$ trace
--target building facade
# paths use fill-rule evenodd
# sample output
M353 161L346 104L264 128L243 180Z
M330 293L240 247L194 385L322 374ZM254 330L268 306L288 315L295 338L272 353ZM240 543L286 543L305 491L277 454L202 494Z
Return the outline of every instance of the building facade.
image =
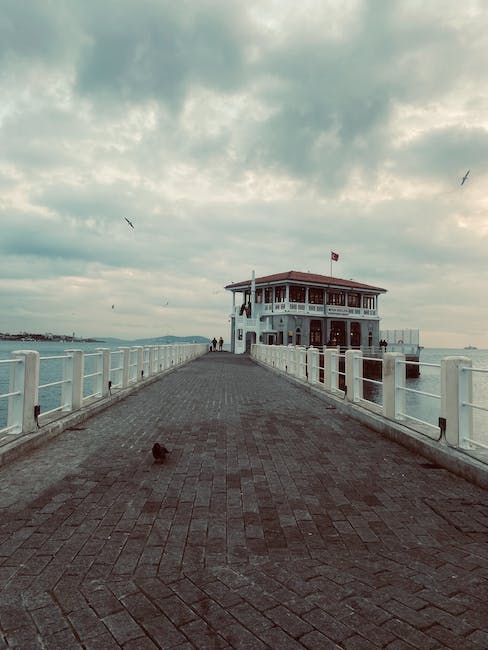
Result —
M249 351L251 344L258 342L268 344L314 346L319 347L325 345L353 348L379 347L379 330L378 299L380 294L387 293L385 289L348 280L304 272L289 271L272 275L256 278L253 271L251 279L226 285L225 289L231 291L233 295L231 318L231 351L237 354Z

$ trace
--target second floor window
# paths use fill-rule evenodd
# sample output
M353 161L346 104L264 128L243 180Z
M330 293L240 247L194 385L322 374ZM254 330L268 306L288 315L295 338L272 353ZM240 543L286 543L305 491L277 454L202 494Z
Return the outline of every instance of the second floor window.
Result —
M350 293L348 296L348 305L351 307L357 307L357 308L361 307L361 299L360 294L356 293Z
M272 303L273 301L273 290L271 287L267 287L264 289L264 293L265 303Z
M305 303L306 292L306 288L302 286L294 285L290 285L290 302Z
M308 300L310 304L323 304L324 302L324 290L319 288L311 287L309 289L309 300Z
M363 297L363 308L368 309L375 309L375 296L370 296L366 295L364 296Z
M276 287L275 288L275 302L284 302L286 298L286 287L284 286L278 286Z
M330 291L332 292L328 292L327 299L327 304L332 305L337 305L344 306L345 304L345 296L344 292L334 292Z

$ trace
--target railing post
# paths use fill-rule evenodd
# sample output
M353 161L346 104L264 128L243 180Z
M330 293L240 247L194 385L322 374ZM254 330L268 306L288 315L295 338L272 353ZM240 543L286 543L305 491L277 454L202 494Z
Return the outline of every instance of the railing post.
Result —
M19 428L18 432L27 433L34 432L37 427L36 418L34 412L34 406L38 404L38 396L40 356L38 351L13 351L11 354L13 358L20 359L20 363L14 363L10 373L10 381L9 392L19 392L20 395L9 398L8 415L7 427Z
M149 354L148 373L148 377L154 374L155 351L155 347L151 346L149 349Z
M462 368L472 368L472 361L469 357L457 356L452 356L441 359L441 406L440 411L441 415L446 421L445 437L448 444L461 448L469 449L471 446L469 441L472 437L473 425L472 410L466 403L472 403L472 373Z
M347 350L345 354L345 378L347 389L347 396L350 401L357 402L363 398L362 363L362 352L359 350Z
M97 351L101 353L101 366L100 386L97 385L97 390L101 393L102 397L106 397L109 393L110 369L110 365L111 361L110 352L111 352L110 348L97 348ZM100 368L96 369L100 370Z
M143 377L144 363L144 348L141 346L137 346L136 349L137 360L136 369L136 382L140 382Z
M297 369L296 376L300 379L306 379L306 349L302 347L296 347L296 355Z
M307 359L308 375L308 379L309 383L314 384L318 383L319 379L319 353L318 349L314 347L310 347L307 351Z
M63 380L68 383L63 383L62 388L62 401L64 406L64 410L69 410L73 411L81 408L83 404L84 362L84 356L81 350L69 349L64 351L68 355L63 366Z
M334 389L336 389L338 384L336 370L337 372L337 356L336 349L332 348L324 348L324 386L325 390L330 392Z
M130 362L130 347L121 347L119 348L122 353L122 365L121 363L122 368L121 387L126 388L129 384Z
M406 380L405 356L402 353L385 353L383 357L383 415L387 418L397 420L403 420L406 408L406 393L404 389Z

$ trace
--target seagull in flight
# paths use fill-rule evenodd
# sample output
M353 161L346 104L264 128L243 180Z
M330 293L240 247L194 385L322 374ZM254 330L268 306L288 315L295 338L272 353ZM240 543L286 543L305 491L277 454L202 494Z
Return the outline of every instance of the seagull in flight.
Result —
M468 170L464 176L463 177L461 183L461 187L464 184L467 179L468 176L470 172L469 168Z
M130 227L134 229L134 225L133 224L129 219L125 217L125 219L129 225Z

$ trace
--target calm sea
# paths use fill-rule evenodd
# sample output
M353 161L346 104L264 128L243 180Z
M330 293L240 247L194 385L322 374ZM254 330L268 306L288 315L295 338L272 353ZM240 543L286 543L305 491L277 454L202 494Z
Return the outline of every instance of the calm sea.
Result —
M407 388L432 395L440 395L440 369L436 366L440 365L441 359L448 356L464 356L471 359L474 368L488 369L488 350L476 350L433 348L424 348L421 353L420 360L422 364L433 364L431 365L421 365L419 378L407 378ZM81 349L88 353L93 352L100 347L111 347L116 350L121 344L100 342L93 343L25 342L14 342L0 341L0 360L11 358L11 351L22 349L31 349L39 351L41 357L61 356L67 348ZM407 414L436 426L438 422L440 403L439 399L416 393L407 392ZM473 402L488 408L488 374L474 373L473 377L474 393ZM40 383L44 384L61 379L61 360L41 363L41 372ZM488 440L488 413L475 411L475 431L487 431L477 439ZM43 394L44 405L40 399L43 413L61 403L54 388L49 392L47 388ZM365 382L365 397L381 404L381 389ZM0 364L0 394L8 392L8 364ZM5 426L6 399L0 399L0 427ZM85 364L85 372L89 374L90 370ZM125 344L131 346L130 341Z

